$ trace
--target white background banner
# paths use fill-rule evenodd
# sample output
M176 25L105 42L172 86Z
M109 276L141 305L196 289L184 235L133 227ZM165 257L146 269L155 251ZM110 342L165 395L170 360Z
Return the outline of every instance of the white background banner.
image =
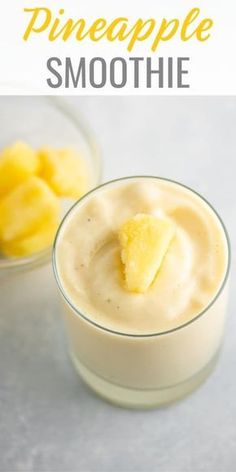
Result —
M135 95L139 94L184 95L236 95L236 0L227 0L223 3L216 0L184 0L147 0L143 1L123 0L116 2L109 0L62 0L58 3L54 0L11 0L3 3L0 21L0 45L1 51L0 74L0 94L77 94L85 95L122 94ZM127 31L131 29L140 18L144 21L155 19L155 27L152 34L143 41L137 41L131 52L126 49L131 35L124 41L115 40L111 42L104 37L98 41L93 41L87 36L81 41L76 40L76 29L66 42L60 37L53 41L49 41L50 32L57 21L58 32L71 17L76 22L83 17L85 21L85 33L97 18L104 18L109 26L116 17L127 17ZM194 8L200 8L199 14L189 27L189 33L205 18L213 19L213 27L209 30L210 36L206 41L198 41L194 36L186 42L180 39L181 26L186 16ZM26 42L23 37L34 12L23 11L25 9L48 8L48 26L40 33L31 32ZM175 35L168 41L160 41L155 52L150 49L164 17L168 20L179 19L179 26ZM46 21L46 10L42 10L34 25L35 29L40 29ZM53 70L48 68L49 58L56 58L51 63ZM180 67L184 72L180 78Z

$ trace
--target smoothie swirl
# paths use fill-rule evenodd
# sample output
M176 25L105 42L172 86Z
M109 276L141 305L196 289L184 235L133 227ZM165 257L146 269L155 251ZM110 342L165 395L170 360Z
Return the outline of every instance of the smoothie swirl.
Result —
M66 225L62 227L57 243L57 269L65 292L72 305L91 320L108 329L129 334L144 334L157 333L169 330L188 322L208 306L217 293L223 281L227 265L227 243L223 229L214 211L196 194L188 189L173 182L156 179L139 178L132 181L115 182L111 185L103 187L94 194L88 195L69 214ZM176 233L159 272L150 288L144 293L132 293L125 288L119 242L117 234L123 222L139 213L144 213L159 217L168 218L175 225Z

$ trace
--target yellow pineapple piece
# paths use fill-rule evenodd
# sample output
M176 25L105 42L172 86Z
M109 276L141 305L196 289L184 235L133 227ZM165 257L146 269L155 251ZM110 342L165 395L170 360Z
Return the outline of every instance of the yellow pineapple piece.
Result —
M0 196L4 196L15 187L31 175L36 173L39 168L39 159L36 152L29 146L25 143L19 141L9 147L5 148L2 152L0 156Z
M79 198L88 190L88 179L86 173L85 164L76 151L71 148L57 149L48 147L40 149L38 153L40 161L40 175L48 184L58 196L74 198Z
M5 255L9 257L24 257L29 256L37 252L44 250L52 244L58 225L49 223L44 226L40 228L34 233L22 239L9 241L0 243L0 251Z
M126 286L129 291L141 293L146 292L154 280L162 264L166 253L174 236L174 225L168 220L159 218L146 214L138 214L124 223L119 232L119 239L121 247L121 258L125 268L125 278Z
M21 239L34 233L43 226L57 224L59 220L59 216L60 208L59 201L53 192L43 180L35 176L30 177L20 185L18 185L15 189L0 200L0 241L4 242Z

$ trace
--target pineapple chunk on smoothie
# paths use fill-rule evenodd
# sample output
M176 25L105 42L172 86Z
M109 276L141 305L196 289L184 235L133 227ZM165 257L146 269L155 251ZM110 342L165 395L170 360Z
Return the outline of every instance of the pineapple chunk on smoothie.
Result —
M170 221L158 218L154 216L145 214L138 214L123 224L119 232L119 238L121 246L121 258L125 268L125 277L127 289L135 292L144 293L151 285L160 269L167 251L174 236L174 225Z

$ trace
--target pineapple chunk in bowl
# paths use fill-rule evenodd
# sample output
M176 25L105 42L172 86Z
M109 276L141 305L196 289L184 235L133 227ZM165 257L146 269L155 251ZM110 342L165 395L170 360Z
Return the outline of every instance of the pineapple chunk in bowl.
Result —
M11 270L27 268L47 262L50 258L54 236L61 219L73 203L89 190L96 186L100 181L100 154L96 141L76 109L63 99L48 97L0 97L0 116L2 125L0 143L0 269Z

